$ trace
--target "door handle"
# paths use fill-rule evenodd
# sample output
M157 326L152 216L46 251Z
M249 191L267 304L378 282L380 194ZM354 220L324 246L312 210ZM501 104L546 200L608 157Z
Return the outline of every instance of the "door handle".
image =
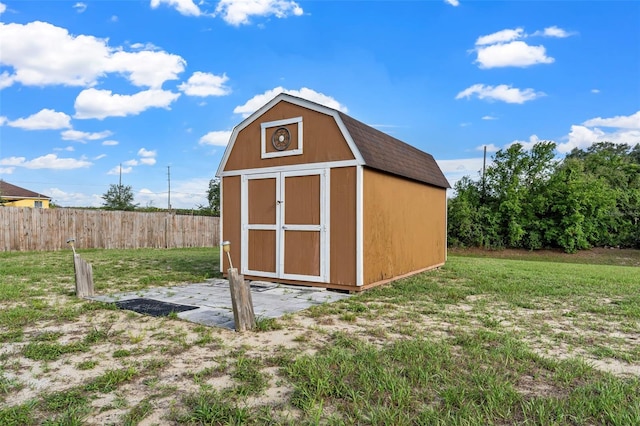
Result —
M283 204L283 201L277 200L276 202L278 205Z

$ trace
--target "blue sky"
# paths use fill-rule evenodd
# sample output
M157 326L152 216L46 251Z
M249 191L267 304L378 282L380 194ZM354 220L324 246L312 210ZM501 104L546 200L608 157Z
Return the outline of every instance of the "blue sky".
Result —
M528 146L539 139L556 141L559 156L602 140L631 144L640 143L640 1L309 1L271 0L19 1L0 0L0 179L50 196L60 206L99 206L110 184L117 184L121 163L123 184L132 186L138 204L167 207L167 166L171 171L171 203L173 208L193 208L206 202L206 189L217 168L233 126L283 90L328 105L434 155L452 184L465 174L476 178L482 164L482 146L491 153L518 140Z

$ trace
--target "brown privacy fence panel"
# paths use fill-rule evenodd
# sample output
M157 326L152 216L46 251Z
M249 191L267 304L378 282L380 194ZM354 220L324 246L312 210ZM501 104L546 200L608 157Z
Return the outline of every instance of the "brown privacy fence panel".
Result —
M49 251L69 248L66 242L69 238L75 238L75 246L80 249L97 248L171 248L196 247L214 247L220 243L219 217L178 215L161 212L157 213L93 210L57 208L53 209L45 209L6 207L0 207L0 251Z

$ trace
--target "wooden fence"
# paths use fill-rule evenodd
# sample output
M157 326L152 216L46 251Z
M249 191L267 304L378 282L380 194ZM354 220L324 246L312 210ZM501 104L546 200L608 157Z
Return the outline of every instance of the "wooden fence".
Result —
M169 214L164 212L156 213L92 210L59 208L51 209L0 207L0 251L50 251L70 248L65 241L75 237L75 246L80 249L97 248L160 248L213 247L220 243L219 218L208 216L193 216Z

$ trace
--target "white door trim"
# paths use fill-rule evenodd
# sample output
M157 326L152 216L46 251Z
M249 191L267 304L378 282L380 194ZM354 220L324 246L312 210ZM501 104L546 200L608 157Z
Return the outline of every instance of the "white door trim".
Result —
M242 176L241 189L241 239L242 243L241 258L241 274L273 278L278 278L292 280L316 282L328 282L330 275L329 216L330 208L329 180L330 172L329 167L321 169L293 170L277 172L246 174ZM307 225L301 224L289 225L285 223L285 214L287 202L285 190L285 181L286 177L307 176L320 175L320 224ZM320 236L319 265L319 275L286 274L284 262L285 256L285 242L284 235L286 231L306 231L319 232ZM249 210L249 197L248 182L254 179L276 179L276 224L248 224ZM248 266L249 260L249 241L248 236L250 230L274 230L276 234L276 261L275 272L270 272L250 270Z
M279 206L276 202L276 217L275 224L248 224L249 210L249 191L248 186L249 180L258 179L275 179L276 183L275 194L276 200L280 199L279 173L259 173L255 174L242 176L241 189L241 239L242 243L241 266L241 273L248 275L255 275L272 278L277 278L278 266L277 264L278 260L276 255L276 272L270 272L249 270L249 230L271 230L275 231L276 239L276 251L280 244L279 238L280 234L279 230Z

